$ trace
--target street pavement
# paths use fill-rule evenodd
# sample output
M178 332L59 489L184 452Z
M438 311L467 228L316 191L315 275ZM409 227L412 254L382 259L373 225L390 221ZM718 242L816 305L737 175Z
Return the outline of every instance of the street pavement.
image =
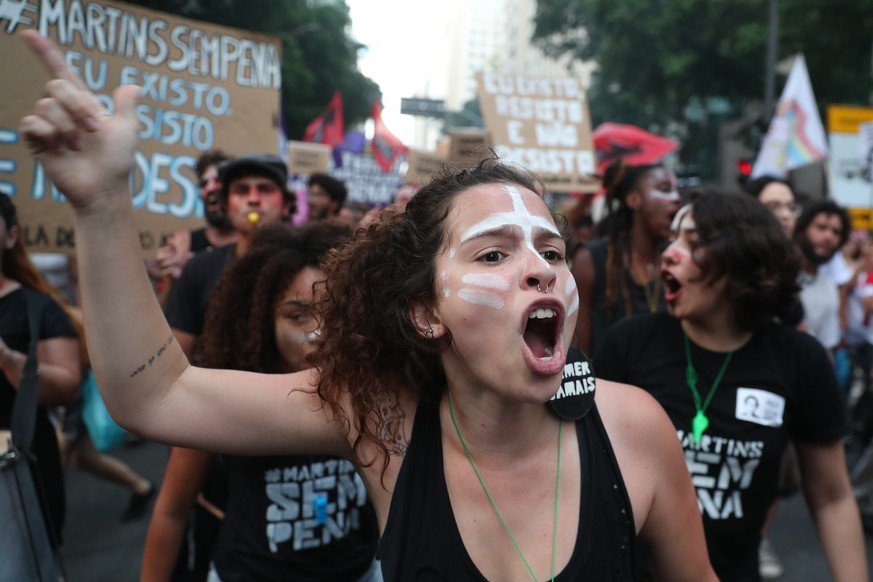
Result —
M148 522L148 516L136 522L122 523L119 518L127 505L130 493L119 486L100 480L89 474L73 469L68 474L68 508L63 551L69 582L132 582L137 580L142 558L142 549ZM770 539L786 569L781 580L785 582L825 582L831 579L811 520L801 495L796 495L780 505L773 524ZM156 483L160 482L167 455L167 447L150 441L134 446L128 445L112 453L141 474ZM873 537L868 536L865 541L868 558L873 562Z

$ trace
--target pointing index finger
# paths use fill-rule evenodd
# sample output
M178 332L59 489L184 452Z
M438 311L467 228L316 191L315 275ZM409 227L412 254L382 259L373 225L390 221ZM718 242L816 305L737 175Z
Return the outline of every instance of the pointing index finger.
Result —
M58 47L49 39L43 36L34 30L26 30L21 33L23 40L31 50L39 59L43 66L49 73L52 77L62 79L71 82L78 88L87 91L86 86L79 76L68 67L64 56Z

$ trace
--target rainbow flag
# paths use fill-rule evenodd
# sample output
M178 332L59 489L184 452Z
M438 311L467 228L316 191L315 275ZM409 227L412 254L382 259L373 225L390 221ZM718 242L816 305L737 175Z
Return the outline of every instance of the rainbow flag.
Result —
M785 177L790 170L827 158L828 148L824 130L818 111L804 58L802 55L797 55L779 101L776 113L771 122L760 151L753 167L751 177L755 178L767 175L777 177Z

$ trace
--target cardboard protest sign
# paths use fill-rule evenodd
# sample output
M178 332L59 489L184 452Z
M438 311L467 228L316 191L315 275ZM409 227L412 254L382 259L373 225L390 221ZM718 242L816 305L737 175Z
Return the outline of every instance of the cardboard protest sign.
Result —
M329 172L331 165L331 160L332 148L328 145L316 143L310 143L295 141L288 141L288 148L287 161L289 173L297 175L309 175L315 173L325 173Z
M20 119L31 112L49 76L17 35L29 27L54 40L66 54L67 61L111 112L113 89L126 83L143 87L136 112L140 140L131 181L133 204L145 256L150 256L173 231L203 225L203 210L193 169L197 156L216 147L234 155L250 152L273 152L277 149L281 69L280 46L275 38L184 19L126 4L99 0L40 0L20 1L0 0L0 77L5 85L0 103L0 190L13 196L23 228L24 241L30 250L71 252L74 246L71 211L20 142L17 131Z
M397 158L389 172L384 172L369 152L363 153L356 153L348 151L343 151L341 157L341 165L332 169L330 173L333 177L344 181L348 189L348 202L359 202L370 206L379 204L384 205L390 204L398 187L403 183L399 170L403 162L403 158Z
M408 168L404 177L404 181L422 186L431 181L433 175L441 171L447 162L447 157L436 152L427 152L410 148L407 160Z
M593 176L595 169L595 157L591 136L591 124L585 92L581 80L575 78L527 76L523 75L480 72L477 76L479 101L486 127L490 134L496 151L506 161L516 163L538 174L550 190L566 192L570 191L591 192L598 188L599 182Z
M483 159L492 155L490 149L491 145L487 131L470 127L469 129L457 129L450 132L449 153L448 158L449 162L453 167L462 168L474 167Z

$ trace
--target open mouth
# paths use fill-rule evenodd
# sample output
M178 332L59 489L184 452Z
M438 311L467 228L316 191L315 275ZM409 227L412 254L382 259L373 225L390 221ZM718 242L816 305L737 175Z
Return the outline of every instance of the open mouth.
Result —
M524 340L531 352L536 358L543 359L551 358L554 354L557 334L557 326L558 318L555 310L547 307L540 307L530 312L523 336Z
M681 295L682 285L671 273L664 271L661 276L665 292L665 300L669 302L675 300Z

